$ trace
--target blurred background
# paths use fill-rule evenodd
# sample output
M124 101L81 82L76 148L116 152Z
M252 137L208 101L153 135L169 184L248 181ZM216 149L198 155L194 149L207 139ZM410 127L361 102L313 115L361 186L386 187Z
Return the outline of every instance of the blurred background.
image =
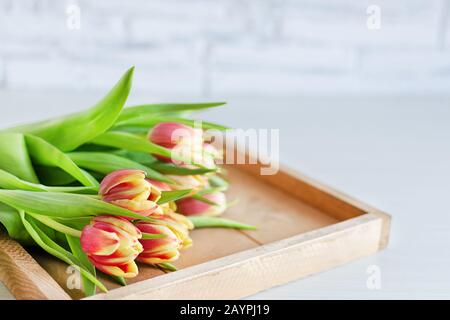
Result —
M447 201L450 191L450 0L214 0L136 0L126 1L112 0L72 1L50 0L0 0L0 127L51 117L86 108L100 98L132 64L136 66L133 88L128 104L164 101L227 100L228 107L210 111L201 116L236 128L280 128L280 161L393 215L391 242L387 250L342 267L258 294L255 298L268 299L329 298L333 299L450 298L450 258L448 254L450 239L450 214ZM374 265L381 271L381 286L375 289L367 284ZM0 298L11 297L0 285Z
M166 0L134 0L130 1L110 0L82 1L40 0L0 0L0 90L21 89L32 90L37 89L104 90L130 65L137 65L135 90L144 92L150 97L185 97L278 96L368 94L442 94L450 84L450 47L449 0L359 0L263 0L259 1L237 0L190 0L186 1Z

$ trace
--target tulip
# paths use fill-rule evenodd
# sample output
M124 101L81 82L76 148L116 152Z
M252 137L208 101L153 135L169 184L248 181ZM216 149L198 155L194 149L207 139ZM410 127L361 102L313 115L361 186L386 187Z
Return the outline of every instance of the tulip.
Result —
M209 204L200 200L195 199L190 197L181 199L176 202L177 212L187 216L197 215L212 216L217 216L221 214L225 211L227 206L226 201L226 196L222 191L214 193L203 195L203 197L215 203L216 205Z
M140 230L127 220L123 218L110 216L96 216L91 223L83 228L80 240L82 249L96 268L105 273L110 275L128 278L135 277L138 273L138 268L134 261L139 254L144 250L139 240L142 236Z
M191 189L195 191L202 189L208 184L208 177L207 177L203 175L167 175L167 177L174 181L177 184L170 185L171 189L176 190L182 190Z
M175 122L164 122L158 124L149 131L148 138L151 142L169 149L172 150L172 154L185 159L196 162L198 157L202 153L203 139L203 129L194 128ZM164 156L158 155L153 155L161 161L172 162L179 164L184 164Z
M128 209L144 216L148 216L158 210L157 202L161 195L161 191L146 179L145 178L145 172L140 170L129 170L125 169L112 172L105 177L101 183L99 193L103 200L118 206Z
M177 237L181 242L181 248L186 249L192 245L192 240L189 235L189 231L193 229L194 227L193 223L183 215L176 213L170 209L166 210L164 215L155 219L157 220L156 224L159 221L171 229L171 230Z
M171 149L179 145L190 145L190 146L203 143L203 130L196 128L195 129L189 126L182 124L174 122L162 122L153 127L149 132L148 137L150 141L161 146Z
M180 254L179 250L182 246L182 242L170 228L164 225L159 225L146 222L140 222L135 225L142 232L154 234L162 234L166 237L157 239L141 239L140 241L143 247L143 251L137 256L137 261L150 264L155 264L177 260Z

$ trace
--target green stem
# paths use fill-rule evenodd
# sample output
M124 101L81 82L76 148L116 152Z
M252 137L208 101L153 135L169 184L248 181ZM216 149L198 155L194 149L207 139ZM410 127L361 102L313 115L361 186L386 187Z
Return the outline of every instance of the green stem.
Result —
M221 218L217 217L199 216L191 216L187 218L193 223L195 228L230 228L246 230L256 230L257 227L246 224L236 221L229 219Z
M142 233L142 239L159 239L167 237L165 234L154 234L146 233Z
M38 220L49 227L54 229L65 234L80 238L81 236L81 231L78 230L67 226L56 221L46 216L29 213L32 216L37 220Z
M168 270L174 272L172 271L177 271L178 269L172 264L168 262L163 262L165 263L159 263L158 266L163 269Z

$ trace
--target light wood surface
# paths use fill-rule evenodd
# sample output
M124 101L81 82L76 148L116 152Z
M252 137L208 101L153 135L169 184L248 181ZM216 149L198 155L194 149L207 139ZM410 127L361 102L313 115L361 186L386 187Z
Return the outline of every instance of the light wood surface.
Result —
M10 239L4 234L0 232L0 281L4 283L9 290L16 298L25 299L70 299L69 295L58 285L55 281L31 256L20 244Z

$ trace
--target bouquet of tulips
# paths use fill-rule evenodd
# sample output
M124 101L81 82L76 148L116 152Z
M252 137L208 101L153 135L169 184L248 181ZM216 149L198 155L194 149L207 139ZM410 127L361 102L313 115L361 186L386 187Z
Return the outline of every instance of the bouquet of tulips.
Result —
M0 131L0 222L10 237L26 245L37 245L55 257L77 268L81 275L85 295L93 295L97 289L107 290L95 274L99 270L124 286L127 278L135 277L138 273L136 261L169 271L177 270L171 262L177 260L181 250L193 245L189 233L193 228L208 227L223 227L249 229L254 227L242 223L218 217L228 206L225 195L228 184L215 160L221 156L221 150L209 143L204 134L204 129L227 130L223 126L206 122L198 129L194 120L186 116L197 110L218 106L224 103L166 104L148 104L123 108L131 87L134 68L130 68L104 98L88 110L62 117L6 129Z

